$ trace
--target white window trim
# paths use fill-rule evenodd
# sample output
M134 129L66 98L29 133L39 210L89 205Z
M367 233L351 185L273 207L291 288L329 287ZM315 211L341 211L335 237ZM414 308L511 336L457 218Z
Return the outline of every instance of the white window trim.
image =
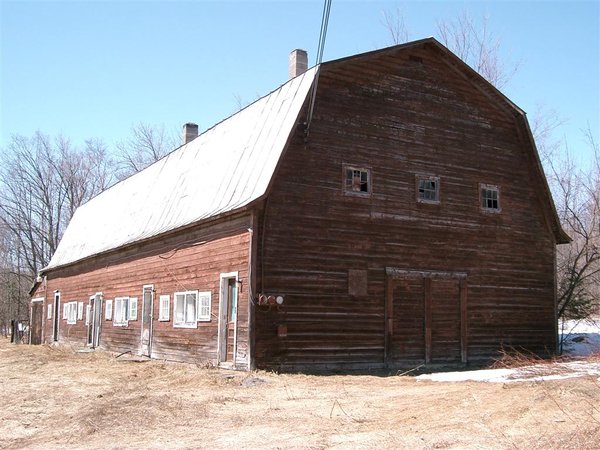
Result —
M159 298L159 321L170 321L170 295L160 295Z
M64 303L65 315L65 319L67 323L67 324L71 325L76 324L77 318L77 303L76 301L72 301L70 302Z
M117 297L114 299L113 318L113 326L121 326L125 327L128 326L129 308L129 297ZM117 317L117 311L121 312L124 306L126 308L126 312L123 317Z
M483 183L479 183L479 206L481 211L485 213L499 213L502 211L501 190L498 185L487 184ZM495 190L497 193L498 208L493 208L483 207L482 189L491 190Z
M54 304L51 303L47 304L47 320L48 320L52 319L53 313L53 305Z
M198 290L194 291L185 291L175 292L173 296L173 328L197 328L198 305ZM182 295L185 302L185 296L191 294L196 295L196 317L194 317L192 321L182 322L178 322L176 314L177 306L176 308L177 302L177 296Z
M83 320L83 309L84 303L82 302L78 302L77 305L77 320Z
M85 325L88 326L90 325L90 321L91 311L92 306L89 304L87 305L86 306L85 321Z
M417 174L415 183L416 187L416 198L417 202L421 203L430 204L440 204L441 194L441 190L440 177L438 176L429 175ZM434 200L421 198L419 190L420 188L420 181L434 181L436 184L436 188L435 192L437 198Z
M197 300L198 304L197 309L197 320L200 322L211 322L211 311L212 307L211 302L211 291L204 291L202 292L198 292L198 296ZM202 308L202 300L207 299L208 306L208 313L203 315L201 314Z
M128 320L131 321L137 321L138 317L138 298L136 297L131 297L129 298L128 309Z
M372 192L372 172L370 168L366 167L361 167L349 164L342 164L342 175L343 191L345 195L357 196L366 197L370 197ZM367 173L367 192L357 191L352 190L347 188L346 179L346 174L347 170L359 171L363 171Z
M108 321L112 320L113 305L113 301L112 299L108 299L106 300L105 301L105 320L109 320Z

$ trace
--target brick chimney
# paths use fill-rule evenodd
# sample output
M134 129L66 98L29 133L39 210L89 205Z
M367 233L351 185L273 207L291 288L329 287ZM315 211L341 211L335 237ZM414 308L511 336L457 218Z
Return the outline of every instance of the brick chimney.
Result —
M300 49L294 49L289 55L289 66L288 70L289 78L291 79L305 72L308 68L308 55L306 50Z
M186 123L183 127L183 144L186 144L197 137L198 135L198 130L199 128L197 124L193 123Z

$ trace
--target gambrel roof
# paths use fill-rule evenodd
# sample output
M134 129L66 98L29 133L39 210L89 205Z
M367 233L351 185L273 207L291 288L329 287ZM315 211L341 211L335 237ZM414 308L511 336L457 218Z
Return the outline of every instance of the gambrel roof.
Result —
M140 172L116 184L77 209L46 270L69 264L95 255L177 229L196 222L241 208L264 195L290 135L298 121L298 116L319 69L315 67L286 83L276 90L211 128L196 138Z
M318 65L284 84L276 90L211 128L196 138L142 171L118 183L77 209L50 263L43 271L66 265L196 223L249 205L265 195L292 132L301 120L298 116L320 71ZM532 168L540 182L539 192L547 222L558 243L569 242L569 238L562 230L528 125L525 113L500 92L434 38L428 38L401 45L327 62L322 65L339 64L355 58L366 58L381 52L392 52L417 46L429 46L445 60L450 69L458 72L493 101L497 102L516 119L517 126L521 128L530 147Z

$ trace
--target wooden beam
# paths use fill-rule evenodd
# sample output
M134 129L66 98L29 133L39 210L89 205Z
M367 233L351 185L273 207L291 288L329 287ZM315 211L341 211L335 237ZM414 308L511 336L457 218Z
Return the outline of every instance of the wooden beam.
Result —
M459 283L460 309L461 340L461 362L466 364L467 360L468 328L467 319L467 279L461 279Z
M393 294L395 286L395 283L393 279L388 277L386 282L385 291L385 300L384 323L385 332L384 333L384 364L388 365L389 363L391 351L391 344L393 333Z
M459 271L443 271L421 270L413 270L401 269L390 267L386 267L386 274L388 277L400 279L407 278L456 278L461 279L467 277L467 273Z
M424 297L425 319L425 360L426 364L431 363L432 353L432 295L431 278L423 278L424 288Z

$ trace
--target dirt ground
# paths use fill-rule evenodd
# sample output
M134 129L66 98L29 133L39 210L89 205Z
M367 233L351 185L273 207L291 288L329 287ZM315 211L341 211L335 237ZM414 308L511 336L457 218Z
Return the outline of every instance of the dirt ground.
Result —
M417 380L412 376L323 375L319 376L260 372L240 373L158 361L132 362L105 352L78 353L64 347L13 345L0 338L0 448L103 448L256 448L275 449L374 448L525 448L529 449L570 448L588 449L600 447L600 381L595 377L543 382L503 383L464 382L446 383Z

